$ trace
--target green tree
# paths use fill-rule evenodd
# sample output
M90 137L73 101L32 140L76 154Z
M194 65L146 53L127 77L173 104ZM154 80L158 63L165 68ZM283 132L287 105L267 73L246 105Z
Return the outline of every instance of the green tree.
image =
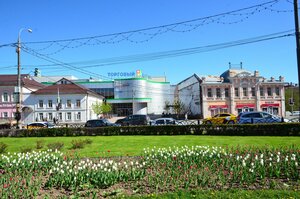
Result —
M285 103L286 111L298 111L299 109L299 87L288 87L286 88L285 89ZM289 103L290 99L293 99L294 103L292 107Z
M105 118L110 111L111 113L112 108L110 104L106 103L100 103L98 100L97 102L92 104L92 109L94 113L98 116L98 115L103 114L104 116Z
M177 119L181 113L182 115L182 111L183 112L185 107L184 106L183 102L182 102L178 99L177 98L174 102L173 107L175 114L177 114Z

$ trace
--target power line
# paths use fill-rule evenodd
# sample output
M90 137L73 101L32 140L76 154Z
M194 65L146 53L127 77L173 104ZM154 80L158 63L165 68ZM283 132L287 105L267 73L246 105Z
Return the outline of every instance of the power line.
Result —
M282 38L293 36L295 35L294 30L285 31L264 35L250 38L233 41L216 44L204 46L190 48L175 50L165 51L152 53L123 56L96 60L80 62L67 63L63 63L63 65L68 64L72 69L73 65L80 65L86 63L91 63L95 62L98 64L80 66L80 69L92 68L97 67L112 65L130 63L140 62L153 60L169 58L194 54L212 51L231 47L249 44L254 43L271 40ZM44 67L55 66L61 66L62 63L53 62L55 63L53 64L39 65ZM40 52L39 55L43 55Z
M67 63L62 62L56 59L52 58L48 56L46 56L37 52L36 52L33 50L24 46L24 43L22 47L22 49L29 54L33 55L34 56L49 62L54 63L61 66L66 68L69 69L74 70L81 73L86 74L90 76L99 78L100 77L111 80L111 78L106 77L89 71L82 69L78 67L73 66Z
M67 48L77 48L86 45L113 44L118 43L126 40L127 41L135 43L140 43L148 41L159 35L169 32L189 32L194 30L204 25L207 25L212 23L227 24L233 24L241 22L246 19L250 16L256 13L267 10L271 11L280 12L286 12L291 10L276 10L271 8L282 0L273 0L267 2L231 11L213 15L179 22L157 26L134 30L108 34L77 38L56 40L43 41L31 42L23 42L28 45L31 44L45 44L49 43L49 45L39 49L35 49L35 51L42 51L54 46L54 44L58 45L60 48L52 53L44 54L45 55L52 55L60 52ZM229 16L235 16L239 17L246 16L242 18L234 21L227 22L223 20L225 18ZM149 37L141 40L135 40L131 38L137 34ZM110 37L104 40L98 40L106 37ZM8 46L12 44L7 44L2 46ZM183 27L182 31L178 28ZM149 31L155 31L153 32L147 32Z

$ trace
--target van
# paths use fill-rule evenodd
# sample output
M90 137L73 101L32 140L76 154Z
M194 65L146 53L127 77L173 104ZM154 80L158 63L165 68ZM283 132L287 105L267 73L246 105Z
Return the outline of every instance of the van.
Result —
M125 118L117 120L117 121L114 123L119 124L123 126L136 125L148 125L150 123L150 119L148 115L138 114L133 114L135 115L130 115Z

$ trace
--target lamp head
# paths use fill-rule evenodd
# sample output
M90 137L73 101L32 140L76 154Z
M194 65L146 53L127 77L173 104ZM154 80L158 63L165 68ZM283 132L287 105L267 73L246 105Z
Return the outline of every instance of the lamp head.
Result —
M32 29L28 29L26 30L30 33L32 33Z

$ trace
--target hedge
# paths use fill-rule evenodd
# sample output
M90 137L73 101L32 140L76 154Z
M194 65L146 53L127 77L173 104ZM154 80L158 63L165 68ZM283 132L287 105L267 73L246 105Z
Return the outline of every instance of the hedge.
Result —
M38 129L34 129L30 130L24 129L19 130L13 129L6 129L0 130L0 137L45 137L68 136L107 136L130 135L181 135L211 135L218 136L216 135L227 136L300 136L300 123L275 123L273 124L257 124L229 125L225 124L213 125L181 125L159 126L135 126L113 127L85 128L60 128Z

